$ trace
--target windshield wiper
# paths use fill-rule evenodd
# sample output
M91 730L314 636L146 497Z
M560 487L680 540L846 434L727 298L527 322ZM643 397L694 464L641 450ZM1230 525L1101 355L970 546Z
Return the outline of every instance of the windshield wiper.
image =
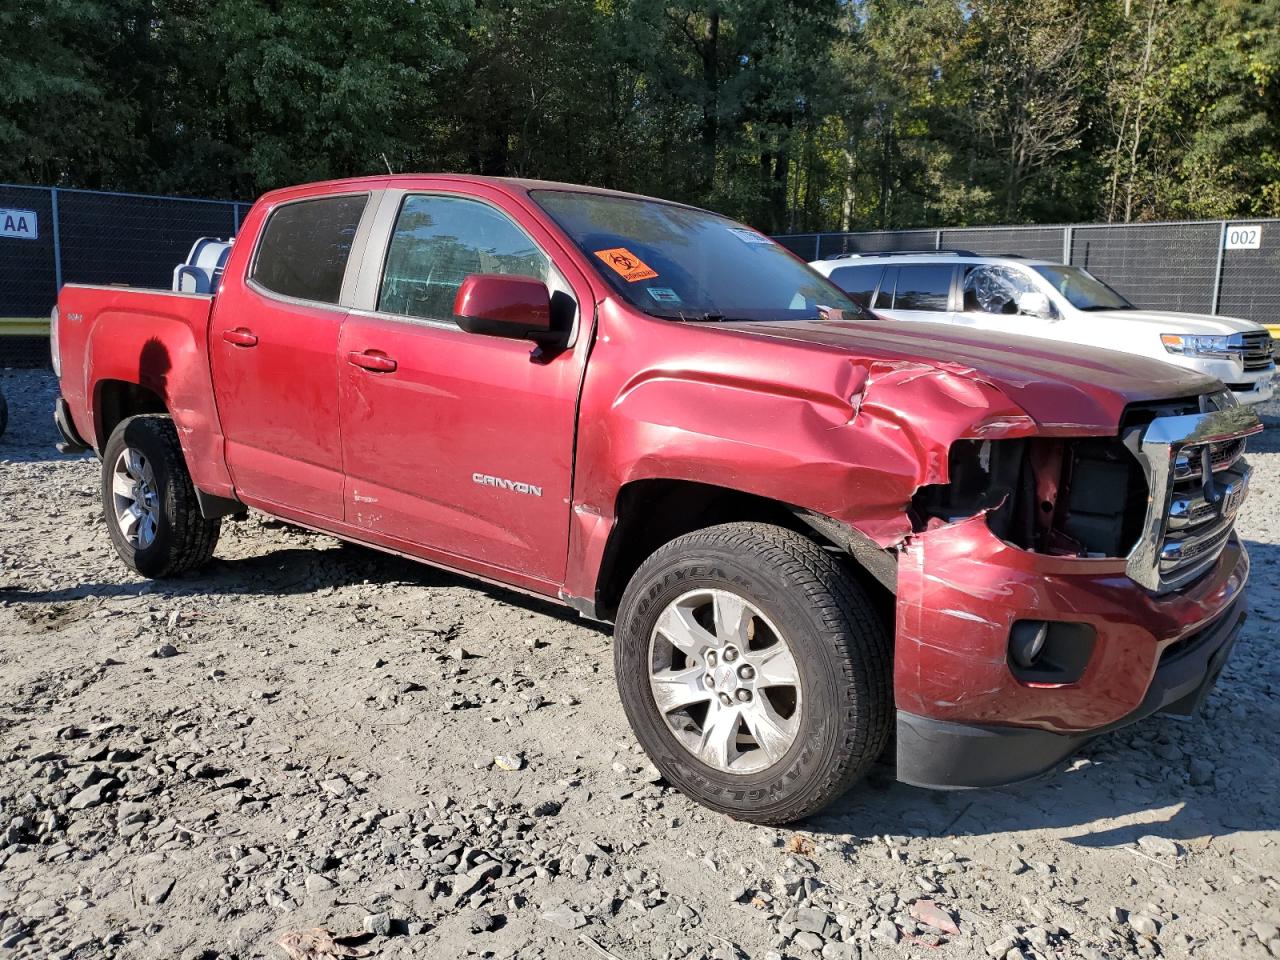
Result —
M677 315L680 320L687 322L746 322L746 318L735 318L713 311L707 311L699 313L687 313L682 311Z

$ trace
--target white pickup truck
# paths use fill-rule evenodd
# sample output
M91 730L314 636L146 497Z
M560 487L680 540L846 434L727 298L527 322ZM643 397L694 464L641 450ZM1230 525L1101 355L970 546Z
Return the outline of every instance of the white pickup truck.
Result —
M1208 315L1140 309L1081 267L1011 256L979 256L959 252L931 251L922 253L856 254L813 262L811 266L877 315L900 321L944 322L973 328L1106 348L1161 360L1215 377L1229 387L1241 403L1260 403L1271 398L1275 388L1277 346L1265 328L1248 320Z

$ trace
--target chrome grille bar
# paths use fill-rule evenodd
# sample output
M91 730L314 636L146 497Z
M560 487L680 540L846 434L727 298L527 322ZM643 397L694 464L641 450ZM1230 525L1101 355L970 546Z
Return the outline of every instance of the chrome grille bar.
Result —
M1190 582L1210 567L1230 540L1236 513L1247 495L1250 469L1242 459L1246 437L1263 429L1257 415L1249 408L1238 405L1228 393L1200 398L1201 413L1159 417L1144 426L1126 431L1124 441L1141 462L1151 495L1141 537L1128 556L1125 568L1132 579L1155 592L1167 592Z
M1226 470L1232 467L1244 453L1245 445L1244 438L1206 444L1202 446L1186 448L1175 457L1174 468L1174 476L1177 481L1202 477L1204 473L1204 454L1208 454L1210 467L1215 472Z

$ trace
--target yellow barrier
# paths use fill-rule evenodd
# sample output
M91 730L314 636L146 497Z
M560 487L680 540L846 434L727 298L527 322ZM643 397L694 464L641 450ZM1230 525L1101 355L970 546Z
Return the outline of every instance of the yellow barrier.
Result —
M7 336L21 336L25 337L49 335L49 317L42 317L0 317L0 337Z

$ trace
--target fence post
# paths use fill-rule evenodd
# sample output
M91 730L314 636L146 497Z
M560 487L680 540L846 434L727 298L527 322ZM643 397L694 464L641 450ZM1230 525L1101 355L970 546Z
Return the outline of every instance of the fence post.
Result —
M1220 232L1219 236L1215 270L1211 301L1211 314L1218 315L1221 283L1224 260L1224 252L1227 228L1227 221L1223 220L1220 224Z
M240 203L233 203L233 234L238 235L240 227Z
M821 241L823 234L821 233L815 233L815 241L814 260L816 261L821 259Z
M63 284L62 275L62 262L60 238L60 221L58 195L58 189L54 186L51 190L51 211L55 282L55 296L59 293Z
M1065 226L1063 233L1063 256L1062 261L1064 265L1070 265L1071 261L1071 251L1073 235L1073 226Z
M940 228L936 231L935 242L935 250L942 250L942 236L943 232Z

